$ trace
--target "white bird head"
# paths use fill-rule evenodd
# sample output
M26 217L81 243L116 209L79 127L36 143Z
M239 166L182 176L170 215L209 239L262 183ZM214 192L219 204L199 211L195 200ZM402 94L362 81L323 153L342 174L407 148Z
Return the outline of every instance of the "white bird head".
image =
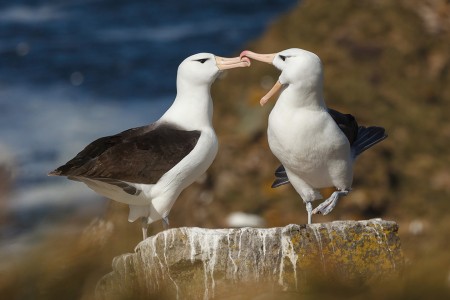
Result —
M250 59L237 57L231 58L227 58L216 56L210 53L199 53L188 57L182 61L178 68L177 79L177 95L172 105L160 119L176 124L187 130L195 130L207 126L211 126L213 109L212 99L210 93L210 88L219 73L223 70L241 67L246 67L250 66Z
M241 58L246 57L274 65L277 68L282 71L282 72L274 86L261 100L259 104L263 105L283 86L293 85L304 90L306 92L313 89L322 89L323 79L323 70L320 58L314 53L298 48L291 48L277 53L265 54L260 54L246 50L241 53Z
M214 55L210 53L198 53L187 58L179 65L177 78L188 82L189 85L210 85L213 83L220 71L240 67L246 67L250 66L250 60L246 57L242 57L226 58Z

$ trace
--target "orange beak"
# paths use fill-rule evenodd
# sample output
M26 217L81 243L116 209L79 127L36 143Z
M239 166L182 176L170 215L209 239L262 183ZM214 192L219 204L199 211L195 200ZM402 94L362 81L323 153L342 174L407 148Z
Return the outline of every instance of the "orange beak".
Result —
M250 59L246 57L240 57L228 58L217 56L215 56L216 64L219 69L219 70L223 70L241 67L249 67L251 63Z
M261 54L246 50L245 49L242 53L241 51L240 57L247 57L253 59L270 64L273 64L273 61L275 57L277 54L276 53L268 54Z

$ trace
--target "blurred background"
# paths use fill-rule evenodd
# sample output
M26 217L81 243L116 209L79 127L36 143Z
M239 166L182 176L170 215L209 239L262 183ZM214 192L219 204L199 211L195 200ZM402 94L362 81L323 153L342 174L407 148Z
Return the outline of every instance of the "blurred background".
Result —
M163 1L88 0L36 1L0 2L0 294L8 299L51 299L63 296L68 299L91 299L97 279L110 271L113 257L133 250L141 239L140 224L127 222L128 207L99 197L85 186L62 178L48 178L46 174L69 159L95 138L153 122L169 107L175 95L176 66L186 57L197 52L210 52L223 56L235 56L245 49L263 53L297 47L312 51L321 56L325 69L325 96L328 107L355 115L361 125L378 125L386 128L389 138L363 154L357 162L352 194L342 199L329 216L314 216L313 221L356 220L379 217L398 222L404 252L408 262L404 280L385 294L392 298L417 299L450 294L450 220L447 216L450 206L450 108L450 2L445 0L296 1L292 0L252 1L219 0ZM172 227L193 226L210 228L251 225L261 227L284 226L291 223L306 223L306 212L300 198L289 184L274 190L270 188L277 162L268 148L266 134L267 118L272 104L261 108L258 102L277 79L279 71L268 65L253 61L252 67L225 72L213 85L214 121L220 144L218 156L206 176L183 192L173 208L170 217ZM158 222L150 225L149 234L160 232L163 226ZM323 190L326 197L333 190Z

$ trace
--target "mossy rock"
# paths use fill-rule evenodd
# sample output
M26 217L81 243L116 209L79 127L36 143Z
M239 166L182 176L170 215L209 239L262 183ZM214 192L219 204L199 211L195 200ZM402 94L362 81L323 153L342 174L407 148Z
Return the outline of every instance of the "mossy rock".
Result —
M185 299L217 299L251 297L255 295L279 293L294 295L316 292L318 288L327 285L338 286L342 289L354 290L383 281L398 278L404 264L396 223L377 219L365 221L339 221L328 223L305 225L290 225L283 227L262 229L254 228L224 229L178 228L167 230L149 238L139 244L133 254L125 254L114 259L113 272L102 278L97 287L97 293L100 298L145 298L151 296Z

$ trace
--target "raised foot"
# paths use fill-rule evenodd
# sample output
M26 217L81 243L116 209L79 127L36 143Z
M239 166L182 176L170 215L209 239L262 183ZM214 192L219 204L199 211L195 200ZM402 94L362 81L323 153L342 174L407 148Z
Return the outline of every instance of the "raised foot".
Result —
M336 191L327 199L318 206L311 212L314 214L321 214L326 215L332 211L337 203L338 199L342 196L346 196L349 192L348 190L344 190L342 191Z

